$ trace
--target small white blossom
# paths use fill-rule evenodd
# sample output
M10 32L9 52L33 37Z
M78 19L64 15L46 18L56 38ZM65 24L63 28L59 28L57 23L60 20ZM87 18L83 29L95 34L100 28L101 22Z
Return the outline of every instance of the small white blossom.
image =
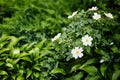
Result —
M106 60L102 59L101 58L100 63L102 63Z
M93 19L97 20L101 18L101 15L97 13L94 13L93 17L92 15Z
M83 52L82 54L83 50L83 49L78 47L76 47L73 49L72 50L71 52L73 56L76 60L79 56L79 58L83 57Z
M61 35L61 33L58 33L55 37L51 39L52 41L53 42L58 39L59 39L59 38Z
M91 11L95 11L99 9L95 6L95 7L90 8L87 10Z
M110 13L104 13L106 17L108 17L112 19L113 19L113 15Z
M83 45L87 46L87 45L91 46L93 38L90 36L86 35L83 37L82 38Z
M73 15L68 16L68 20L69 19L76 15L78 11L76 11L71 14Z
M65 31L68 29L65 27L61 28Z
M113 45L115 43L113 42L112 42L108 45Z

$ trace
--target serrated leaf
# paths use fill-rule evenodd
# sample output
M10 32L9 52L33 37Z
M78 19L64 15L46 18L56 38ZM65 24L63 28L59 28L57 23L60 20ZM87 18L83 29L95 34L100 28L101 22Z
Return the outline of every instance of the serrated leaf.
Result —
M55 68L50 72L53 74L60 73L64 75L65 75L65 71L63 69L59 68Z

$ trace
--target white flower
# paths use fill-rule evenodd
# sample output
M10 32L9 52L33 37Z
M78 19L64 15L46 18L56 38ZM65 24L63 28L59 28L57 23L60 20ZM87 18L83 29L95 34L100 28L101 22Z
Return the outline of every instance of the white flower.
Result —
M61 28L65 31L68 29L65 27Z
M106 60L102 59L101 58L100 63L102 63Z
M90 8L87 10L91 11L95 11L99 9L95 6L95 7Z
M97 20L101 18L101 15L97 13L94 13L93 17L92 15L93 19Z
M87 45L91 46L93 38L90 36L86 35L83 37L82 38L83 45L87 46Z
M73 56L76 60L79 56L80 59L83 55L82 51L83 53L83 49L78 47L74 47L76 48L72 49L71 53L72 53Z
M78 11L76 11L72 13L73 14L67 17L70 18L71 18L76 15Z
M108 45L113 45L115 43L113 42L112 42Z
M113 19L113 15L110 13L104 13L106 17L108 17L112 19Z
M58 33L55 37L51 39L52 41L53 42L58 39L59 39L59 38L61 35L61 33Z

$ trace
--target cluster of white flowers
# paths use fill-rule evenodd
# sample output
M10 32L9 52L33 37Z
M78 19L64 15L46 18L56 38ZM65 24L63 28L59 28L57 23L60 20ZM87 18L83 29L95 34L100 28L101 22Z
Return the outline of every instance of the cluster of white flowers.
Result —
M83 48L81 47L75 47L74 50L73 48L71 52L73 56L76 60L79 56L80 59L83 55L82 51L83 53ZM92 44L92 42L93 38L91 36L87 35L86 35L82 37L82 40L81 40L84 46L91 46ZM97 20L101 18L101 15L96 12L93 13L95 14L91 17L96 20ZM110 13L104 13L106 17L108 17L112 19L113 19L113 15ZM87 10L91 11L95 11L99 9L95 6L95 7L90 8ZM73 13L73 14L67 17L70 18L71 18L76 15L78 11L74 12ZM105 61L102 59L101 58L100 63L103 63Z
M76 60L79 56L80 59L83 55L82 51L83 53L83 49L78 47L75 47L75 48L74 50L73 48L71 52L73 56ZM82 37L82 42L84 46L91 46L93 38L90 36L86 35Z
M52 41L53 42L57 40L57 38L58 40L61 35L61 33L58 33L55 37L51 39Z
M76 15L78 11L76 11L72 13L73 14L67 17L70 18L71 18Z

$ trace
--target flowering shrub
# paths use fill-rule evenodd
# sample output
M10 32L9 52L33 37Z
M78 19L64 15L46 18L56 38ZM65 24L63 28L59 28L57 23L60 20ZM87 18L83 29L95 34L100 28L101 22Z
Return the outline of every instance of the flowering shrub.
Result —
M100 10L96 7L92 7L86 11L82 10L81 12L75 11L72 15L67 18L71 20L73 20L72 21L66 29L62 29L64 30L63 32L57 41L53 42L53 47L54 47L56 52L55 55L59 63L59 67L65 70L65 75L66 73L68 78L64 79L67 80L104 80L102 79L109 80L117 80L120 76L120 74L117 72L120 72L120 68L118 63L120 62L120 57L119 42L116 42L116 38L120 40L120 34L119 36L118 32L115 32L116 28L115 23L116 25L115 17L110 13ZM60 76L57 77L61 78Z

